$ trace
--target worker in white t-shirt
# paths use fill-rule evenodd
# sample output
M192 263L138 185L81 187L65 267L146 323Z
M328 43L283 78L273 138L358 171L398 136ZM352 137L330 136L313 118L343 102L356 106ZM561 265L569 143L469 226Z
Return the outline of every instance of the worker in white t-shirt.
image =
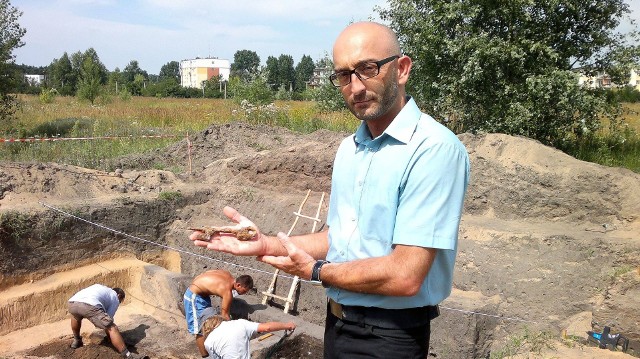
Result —
M251 338L256 332L261 333L271 332L281 330L294 330L297 326L292 322L287 323L281 322L272 322L260 323L242 319L226 321L221 316L217 315L205 320L202 325L202 332L205 339L204 345L209 354L212 359L250 359L249 343Z

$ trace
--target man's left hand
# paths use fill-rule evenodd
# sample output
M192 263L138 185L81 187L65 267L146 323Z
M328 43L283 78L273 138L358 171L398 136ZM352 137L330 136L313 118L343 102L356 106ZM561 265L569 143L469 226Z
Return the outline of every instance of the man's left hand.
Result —
M303 250L296 246L291 242L286 234L280 232L277 236L278 239L287 252L288 256L258 256L257 259L263 262L271 265L290 274L306 279L310 279L315 259Z

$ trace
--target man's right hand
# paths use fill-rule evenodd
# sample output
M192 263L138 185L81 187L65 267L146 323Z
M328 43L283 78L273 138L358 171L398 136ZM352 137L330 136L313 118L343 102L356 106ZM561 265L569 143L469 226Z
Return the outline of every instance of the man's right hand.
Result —
M256 256L268 254L268 248L267 237L259 231L253 239L246 241L239 241L233 234L227 233L218 233L211 236L210 241L205 241L201 240L201 232L197 231L193 232L189 238L193 241L195 245L213 250L229 253L242 256ZM242 227L251 226L257 228L254 223L242 215L235 209L228 206L223 209L223 213L232 221L238 224L238 228Z

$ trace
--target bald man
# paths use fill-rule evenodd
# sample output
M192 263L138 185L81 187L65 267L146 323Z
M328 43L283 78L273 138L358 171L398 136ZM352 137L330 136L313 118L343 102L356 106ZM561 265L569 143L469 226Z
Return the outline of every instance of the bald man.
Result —
M352 114L363 122L356 132L341 143L334 162L327 231L288 238L283 232L272 238L259 232L253 240L244 242L228 235L214 235L211 241L200 241L196 231L190 237L197 245L238 255L256 255L258 259L287 272L326 286L328 299L324 342L326 358L425 358L429 353L430 321L438 315L437 305L450 295L457 247L458 231L470 170L469 158L465 147L451 131L420 110L405 90L413 60L402 53L396 34L389 27L373 22L359 22L350 25L341 32L333 47L334 72L329 79L340 92ZM241 227L255 224L232 208L226 207L223 213Z

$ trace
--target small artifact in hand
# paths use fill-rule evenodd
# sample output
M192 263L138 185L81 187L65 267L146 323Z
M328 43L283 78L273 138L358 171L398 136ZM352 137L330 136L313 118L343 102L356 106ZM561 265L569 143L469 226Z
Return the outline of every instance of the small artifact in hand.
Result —
M190 228L190 230L202 232L200 236L199 240L210 241L212 236L216 234L230 234L234 235L237 239L242 241L246 241L250 240L254 238L258 232L256 228L252 226L240 227L240 228L233 226L202 226L204 227Z

